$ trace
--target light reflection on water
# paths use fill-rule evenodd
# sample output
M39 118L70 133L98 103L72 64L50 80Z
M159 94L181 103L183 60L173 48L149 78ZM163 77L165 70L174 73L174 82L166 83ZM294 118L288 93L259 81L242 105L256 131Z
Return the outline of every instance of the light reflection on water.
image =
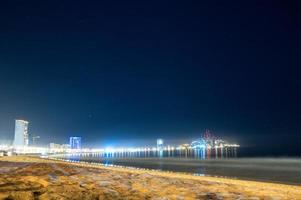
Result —
M232 149L230 151L218 152L206 152L205 159L201 153L193 151L170 152L165 151L160 154L160 152L135 152L107 154L95 153L71 154L67 154L55 155L55 157L73 162L99 163L108 166L123 166L144 169L149 169L169 171L189 173L200 176L208 175L211 176L228 177L252 180L256 180L272 182L277 182L301 185L301 158L236 158L237 154L236 150Z
M95 163L99 163L105 166L123 166L133 168L179 172L190 173L199 176L209 175L210 176L227 177L251 180L255 180L271 182L278 182L292 184L301 185L301 159L285 158L239 158L217 159L205 159L179 158L165 157L161 158L155 157L141 158L143 157L120 158L114 157L106 158L83 156L62 155L56 158L59 158L73 162Z
M203 148L197 149L188 149L190 148L185 149L177 150L179 149L170 150L172 149L156 151L150 150L145 150L132 152L128 151L116 152L110 152L88 153L75 153L71 154L73 158L89 157L108 158L164 158L191 158L195 159L228 158L236 158L237 156L237 148L235 147L232 147L228 148L223 148L207 149Z
M201 166L193 164L193 161L201 160L224 159L229 159L237 157L237 147L232 147L230 148L223 148L207 149L203 148L197 149L171 149L156 151L151 150L147 150L131 152L132 151L113 152L85 153L80 153L66 154L59 158L75 161L83 161L101 163L106 166L114 165L118 165L132 167L170 171L186 172L204 175L210 174L211 170L208 170L208 166ZM178 162L175 164L168 161L174 159ZM186 165L188 164L184 162L188 162L194 166Z
M225 177L272 182L277 182L297 185L301 185L301 158L246 158L208 159L202 160L202 159L171 157L164 157L160 158L156 157L125 157L121 158L113 157L105 158L85 156L63 155L53 157L71 162L92 163L107 166L127 167L132 168L169 171L189 173L198 176L210 176Z

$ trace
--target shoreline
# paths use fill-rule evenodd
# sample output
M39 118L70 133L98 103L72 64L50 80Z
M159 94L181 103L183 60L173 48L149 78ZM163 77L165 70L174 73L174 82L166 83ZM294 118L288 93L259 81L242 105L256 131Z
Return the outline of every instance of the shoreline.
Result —
M76 157L50 156L50 159L61 159L68 162L87 162L96 165L100 164L105 166L110 165L119 167L139 169L154 170L165 172L171 172L194 175L197 176L204 176L231 179L273 183L292 185L297 185L301 186L301 159L283 159L281 160L277 159L249 158L244 159L206 160L184 159L185 160L170 158L112 158L84 157ZM285 176L281 175L285 173Z
M55 161L64 162L62 163L78 164L79 166L88 167L99 167L97 166L104 167L112 167L112 171L113 170L117 168L120 169L131 170L135 170L149 172L158 172L185 175L196 177L204 177L220 179L232 180L241 181L249 181L254 182L269 183L285 185L297 186L301 186L301 183L296 183L286 182L267 180L269 179L261 180L249 178L242 178L227 176L212 175L204 174L200 174L187 172L173 171L167 170L153 169L138 167L134 167L121 165L111 164L106 164L94 162L77 161L61 159L53 158L42 158L48 160Z
M107 181L114 180L110 185L116 190L116 188L128 187L138 189L136 196L142 195L149 195L149 199L152 199L152 195L162 197L169 197L166 199L178 199L172 196L176 196L183 199L196 199L197 195L203 195L205 200L206 195L220 196L224 199L233 199L234 196L240 196L246 199L262 199L266 198L283 199L301 199L301 186L284 184L263 182L207 176L195 176L190 174L142 169L134 169L122 167L108 166L85 163L79 163L40 158L36 157L20 156L15 156L11 157L0 157L0 171L3 163L10 164L18 172L17 175L20 180L20 177L26 178L28 174L34 177L41 179L49 184L51 178L48 174L59 173L56 177L60 177L66 181L70 181L67 175L71 171L77 179L85 180L94 187L93 192L101 191L105 189L88 180L98 177L97 181L103 181L102 179ZM8 169L6 173L0 175L2 181L8 178L13 179L16 174ZM22 168L15 167L18 163L27 165L24 169L27 175L22 175ZM127 185L118 181L132 182ZM30 171L32 167L32 175L25 170ZM43 173L43 168L49 169ZM0 194L5 192L1 191L1 183L0 186ZM118 194L123 195L119 190ZM57 169L66 169L66 171ZM138 179L132 178L138 176ZM162 190L163 186L167 188ZM138 197L135 199L144 199ZM110 199L109 197L103 199ZM40 166L40 169L36 166Z

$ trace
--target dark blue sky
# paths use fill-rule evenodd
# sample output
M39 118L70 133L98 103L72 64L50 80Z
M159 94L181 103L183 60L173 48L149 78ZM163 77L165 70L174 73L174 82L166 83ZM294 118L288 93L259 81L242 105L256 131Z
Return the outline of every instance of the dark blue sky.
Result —
M253 138L263 141L272 136L276 142L285 137L288 143L297 145L296 138L300 138L301 107L300 80L300 56L301 32L299 6L275 1L201 1L177 2L173 1L129 2L71 1L7 1L0 4L0 138L12 138L15 118L22 118L30 121L31 132L41 136L41 142L61 142L73 135L81 135L87 143L98 145L106 141L162 138L194 138L206 128L212 129L215 133L245 143Z

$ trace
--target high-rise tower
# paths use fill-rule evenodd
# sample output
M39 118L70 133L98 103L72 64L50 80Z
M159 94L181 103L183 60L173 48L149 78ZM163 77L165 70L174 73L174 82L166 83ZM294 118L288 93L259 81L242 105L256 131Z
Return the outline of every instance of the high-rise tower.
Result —
M164 140L159 138L158 140L157 138L157 150L163 150Z
M28 126L29 122L28 121L20 120L15 120L15 127L14 144L13 142L14 147L24 147L28 146L29 142L28 131Z
M81 137L70 137L70 142L69 142L71 149L81 149Z

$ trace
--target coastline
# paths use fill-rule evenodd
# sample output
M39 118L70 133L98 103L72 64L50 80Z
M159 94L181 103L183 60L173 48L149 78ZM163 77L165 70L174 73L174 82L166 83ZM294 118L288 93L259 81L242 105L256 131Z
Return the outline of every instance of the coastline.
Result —
M121 158L115 157L111 158L107 158L88 156L75 157L71 155L66 156L55 156L52 158L66 160L70 162L85 162L106 165L110 165L141 169L147 169L163 171L169 171L178 173L189 174L197 176L204 176L225 178L263 182L284 184L301 186L301 159L281 158L276 159L270 158L250 158L228 159L205 159L205 160L169 158Z
M301 199L301 186L233 179L216 177L196 176L180 173L149 170L124 168L83 163L75 163L25 156L14 156L12 157L0 157L0 199L10 198L13 199L31 199L129 199L229 199Z

